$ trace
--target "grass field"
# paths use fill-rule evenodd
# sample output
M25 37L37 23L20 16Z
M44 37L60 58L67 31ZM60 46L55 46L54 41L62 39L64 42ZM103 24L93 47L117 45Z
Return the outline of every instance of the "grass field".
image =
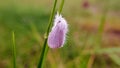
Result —
M65 0L65 4L62 13L63 17L66 19L69 25L69 31L67 36L67 40L63 48L55 49L49 49L49 50L46 61L45 62L45 67L43 68L120 68L120 4L120 0L69 0ZM0 0L0 68L13 68L12 61L12 31L15 31L16 46L17 54L16 53L17 61L17 68L36 68L37 66L43 43L45 31L47 30L48 21L50 16L51 9L53 5L53 0ZM58 0L58 3L57 7L59 7L60 0ZM86 1L87 1L87 6L85 5Z

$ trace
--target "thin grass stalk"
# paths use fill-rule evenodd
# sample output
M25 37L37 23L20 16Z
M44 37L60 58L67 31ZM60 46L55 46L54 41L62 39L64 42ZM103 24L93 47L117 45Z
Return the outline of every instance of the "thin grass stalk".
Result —
M106 11L101 18L100 23L98 30L97 39L97 46L98 44L97 48L100 48L101 43L102 39L102 36L104 29L106 18L106 13L107 15Z
M57 5L57 0L55 0L54 3L54 5L50 16L49 23L45 37L44 43L43 46L42 52L40 56L39 63L37 68L43 68L43 66L44 60L47 54L49 47L47 45L48 35L50 30L51 24L52 26L52 21L55 13L56 3Z
M13 30L12 35L12 43L13 41L12 47L13 59L13 68L16 68L16 52L15 39L15 34Z
M61 13L64 5L65 0L62 0L62 1L59 8L59 15Z
M106 21L107 13L109 9L109 2L108 4L104 9L104 11L100 21L100 24L98 29L98 33L100 36L99 38L101 41L100 37L101 37L104 30L104 28Z
M99 49L102 42L102 36L103 34L106 21L107 13L109 9L108 5L109 7L109 3L108 2L107 6L105 6L103 14L101 18L99 27L98 28L98 32L96 42L95 46L96 45L97 45L95 49L96 50L98 50Z
M101 22L99 26L98 33L101 34L103 33L105 23L106 19L106 13L107 15L106 11L101 18Z

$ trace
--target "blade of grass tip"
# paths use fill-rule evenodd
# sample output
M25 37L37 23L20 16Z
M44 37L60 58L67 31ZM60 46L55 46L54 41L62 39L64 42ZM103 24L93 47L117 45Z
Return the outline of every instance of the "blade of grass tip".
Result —
M12 35L12 39L13 43L12 47L13 59L13 68L16 68L16 52L15 39L15 34L13 30Z
M54 5L50 16L49 23L47 30L47 32L45 36L45 41L44 39L43 47L40 57L39 61L38 66L37 68L43 68L43 66L44 60L47 54L49 47L47 45L48 35L50 30L51 24L52 26L52 21L55 13L56 3L57 5L57 0L55 0L54 3Z
M99 38L101 37L104 30L104 25L105 27L107 13L109 9L109 3L107 2L108 3L104 10L104 12L101 18L100 23L98 30L98 34L100 35Z
M95 47L94 51L98 51L96 50L100 49L100 46L102 42L102 36L104 29L105 24L106 22L106 18L108 10L108 6L109 4L105 7L104 12L101 18L99 27L98 28L98 32L96 41L95 45L98 45L96 46ZM105 61L101 62L104 64L102 65L105 65Z
M59 8L59 15L61 13L64 5L64 1L66 0L62 0L62 1Z
M98 28L98 32L96 42L96 44L94 44L99 46L96 46L97 49L101 47L100 46L102 39L102 34L104 30L104 27L106 22L106 18L108 10L108 7L105 7L105 9L100 21L100 24Z
M101 32L103 32L106 19L107 13L109 9L110 2L107 2L107 5L104 9L103 16L101 17L101 21L99 22L101 22L99 26L98 33L101 34L103 33Z
M106 17L106 11L101 18L101 22L99 26L98 33L101 34L103 32L105 23Z

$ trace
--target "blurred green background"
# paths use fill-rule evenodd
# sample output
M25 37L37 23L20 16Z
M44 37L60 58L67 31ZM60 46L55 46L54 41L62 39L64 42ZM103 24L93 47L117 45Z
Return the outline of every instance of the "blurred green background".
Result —
M57 49L49 49L49 50L46 61L45 62L45 68L120 68L120 0L65 0L65 4L62 13L63 16L67 21L69 25L69 31L68 33L66 42L63 48ZM44 34L47 28L49 18L51 10L54 0L0 0L0 68L11 68L13 67L12 62L12 31L15 31L16 42L17 58L17 68L36 68L38 63L39 58L41 51L44 38ZM58 0L58 3L57 8L58 8L61 1L62 0Z

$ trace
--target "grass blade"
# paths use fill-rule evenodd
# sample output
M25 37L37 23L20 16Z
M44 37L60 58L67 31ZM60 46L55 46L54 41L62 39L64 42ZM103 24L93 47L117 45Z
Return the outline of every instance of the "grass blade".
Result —
M12 47L13 59L13 68L16 68L16 52L15 39L15 34L13 30L12 35L12 43L13 41Z
M53 18L55 13L56 3L57 5L57 0L55 0L54 3L54 4L51 15L49 20L49 24L47 30L47 31L44 42L42 52L40 56L39 65L38 63L38 68L43 68L43 63L48 51L49 47L47 45L48 36L52 23Z

